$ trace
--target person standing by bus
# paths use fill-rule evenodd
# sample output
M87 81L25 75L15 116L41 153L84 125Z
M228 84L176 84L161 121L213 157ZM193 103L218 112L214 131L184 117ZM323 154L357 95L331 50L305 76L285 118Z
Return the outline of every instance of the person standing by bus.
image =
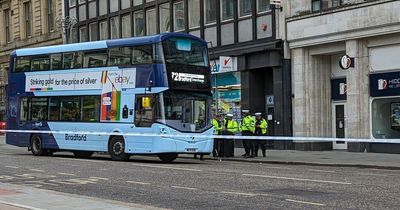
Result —
M239 132L239 129L238 124L233 118L233 114L227 114L226 117L223 122L223 128L221 132L222 135L234 135ZM231 157L234 153L234 143L233 139L223 139L218 142L217 148L218 146L219 150L219 156Z
M254 142L253 140L245 139L245 136L251 136L254 134L255 126L255 121L253 117L250 114L249 110L242 110L243 116L241 124L241 129L243 138L243 145L245 150L245 154L241 156L243 156L246 158L253 158L255 154Z
M257 113L255 113L256 120L255 125L255 135L258 136L263 136L267 135L267 130L268 126L267 121L263 118L261 113L259 112ZM259 146L261 148L263 156L264 157L266 157L266 140L255 140L255 155L257 158Z
M221 135L222 129L221 115L220 114L216 114L212 120L212 125L214 128L214 135ZM214 138L213 155L214 158L215 156L216 158L218 149L217 146L219 141L222 141L215 138Z

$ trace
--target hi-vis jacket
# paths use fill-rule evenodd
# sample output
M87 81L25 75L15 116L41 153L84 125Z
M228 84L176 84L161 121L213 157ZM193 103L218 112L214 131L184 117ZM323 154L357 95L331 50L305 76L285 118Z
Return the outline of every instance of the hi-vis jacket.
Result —
M247 116L242 119L241 128L242 131L249 131L254 133L255 129L255 121L254 117L253 117L249 115Z
M259 119L261 120L256 120L256 128L255 131L257 135L261 135L259 134L263 135L267 134L267 130L268 126L267 121L263 118ZM259 127L257 127L258 124Z
M213 128L214 126L214 134L221 134L222 128L222 126L221 126L219 121L213 118L211 123L212 123Z
M237 133L239 130L238 123L234 120L233 119L231 120L224 119L223 125L226 130L233 133Z

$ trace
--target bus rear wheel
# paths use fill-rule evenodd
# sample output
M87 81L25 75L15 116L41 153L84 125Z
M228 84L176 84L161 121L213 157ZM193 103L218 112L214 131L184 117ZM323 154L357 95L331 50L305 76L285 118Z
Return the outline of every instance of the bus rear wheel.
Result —
M31 151L34 156L41 156L50 155L49 151L43 148L43 144L42 139L40 134L34 134L31 136L30 143Z
M125 153L125 144L124 140L122 136L113 136L109 142L108 151L110 155L112 160L117 161L125 161L129 159L130 157L129 155Z
M173 162L178 156L178 154L176 153L161 153L163 154L158 154L159 159L163 162L168 163Z
M73 151L74 156L78 158L85 159L86 159L90 158L93 154L95 152L87 151Z

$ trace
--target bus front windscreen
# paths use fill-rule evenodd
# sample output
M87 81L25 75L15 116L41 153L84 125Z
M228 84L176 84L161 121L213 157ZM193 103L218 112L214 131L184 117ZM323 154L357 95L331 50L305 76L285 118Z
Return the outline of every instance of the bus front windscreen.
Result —
M207 46L199 41L186 38L175 37L168 39L163 42L163 49L165 62L168 64L182 64L187 65L204 67L208 67L208 59Z
M168 91L161 94L162 100L161 106L163 106L163 116L167 125L179 131L186 132L200 132L205 130L210 127L209 111L207 107L210 106L211 101L211 97L205 94L185 93L173 91Z

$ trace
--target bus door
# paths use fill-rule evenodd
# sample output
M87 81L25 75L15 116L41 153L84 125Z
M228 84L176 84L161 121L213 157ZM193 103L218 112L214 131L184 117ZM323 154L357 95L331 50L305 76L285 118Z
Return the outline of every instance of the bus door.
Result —
M147 95L135 95L135 104L134 111L135 109L134 119L134 123L136 128L133 132L144 133L154 133L152 126L154 123L155 115L154 117L155 111L155 99L154 95L145 94ZM141 137L134 137L133 146L134 152L142 153L146 153L151 151L152 146L154 137L143 136Z

